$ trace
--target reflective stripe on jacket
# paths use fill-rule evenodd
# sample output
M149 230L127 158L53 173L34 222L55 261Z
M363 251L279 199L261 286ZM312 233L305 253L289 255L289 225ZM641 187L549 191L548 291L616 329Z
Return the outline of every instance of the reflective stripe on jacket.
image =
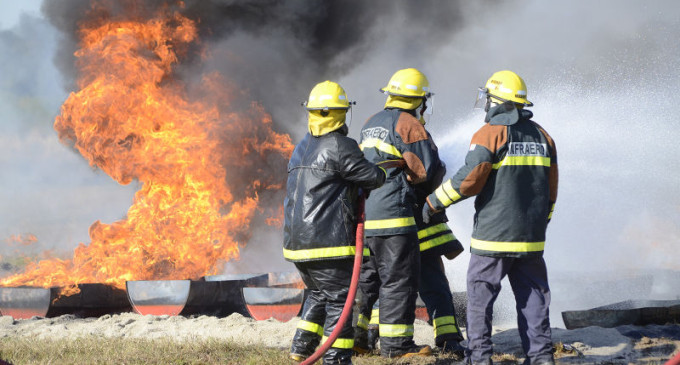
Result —
M368 119L361 131L360 147L369 161L376 163L386 160L403 159L408 167L404 169L388 169L388 177L384 185L380 188L372 191L366 202L366 212L365 233L366 237L402 234L417 231L416 222L414 218L413 205L415 201L415 195L413 185L426 181L432 177L439 163L439 159L436 149L422 124L410 113L399 109L385 109Z
M345 129L316 137L312 136L308 133L296 147L288 165L287 195L284 201L284 242L283 253L286 260L296 262L335 259L351 257L355 255L356 215L356 202L359 187L370 190L381 186L385 179L385 171L369 162L365 159L356 142L342 133Z
M471 243L471 253L487 256L512 257L541 256L544 249L546 230L557 195L558 176L556 144L545 130L530 119L533 115L530 111L516 109L510 102L491 108L487 115L487 123L474 134L463 167L451 178L438 187L428 198L430 205L437 210L476 195L474 226Z

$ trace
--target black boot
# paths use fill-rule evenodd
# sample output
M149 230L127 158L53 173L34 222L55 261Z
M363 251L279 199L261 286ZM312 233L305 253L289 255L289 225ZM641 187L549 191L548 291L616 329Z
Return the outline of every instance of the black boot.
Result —
M354 327L354 344L353 351L359 355L364 354L371 352L371 348L369 346L368 335L368 331L364 329L359 327Z
M407 349L394 350L390 350L386 351L381 350L381 356L389 358L404 358L416 356L432 356L433 354L431 347L426 345L414 345Z
M379 326L375 325L369 325L368 332L368 348L372 351L377 349L377 345L379 338Z
M453 355L455 361L462 361L465 356L465 348L457 341L448 341L439 346L441 354Z

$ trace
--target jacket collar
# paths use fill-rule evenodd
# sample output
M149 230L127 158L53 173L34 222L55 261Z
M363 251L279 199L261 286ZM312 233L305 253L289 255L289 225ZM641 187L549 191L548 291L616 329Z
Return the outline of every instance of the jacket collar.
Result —
M519 109L515 107L514 103L510 102L505 102L489 109L484 122L493 125L512 125L516 123L520 120L529 120L533 115L531 111L523 109Z

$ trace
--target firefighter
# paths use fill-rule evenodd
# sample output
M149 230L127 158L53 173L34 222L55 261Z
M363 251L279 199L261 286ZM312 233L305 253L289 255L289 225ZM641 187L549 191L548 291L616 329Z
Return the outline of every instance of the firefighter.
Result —
M388 95L384 109L368 119L361 131L361 148L368 160L374 163L385 160L402 160L405 164L404 169L390 169L384 186L372 192L366 202L365 243L370 253L369 263L362 268L360 286L362 293L378 290L380 299L379 322L381 356L386 357L405 357L417 355L431 355L431 348L427 346L417 346L413 340L414 320L420 268L420 260L416 222L413 209L416 199L413 185L429 180L433 177L439 164L436 148L430 141L421 120L427 108L427 102L431 95L427 78L416 68L398 70L391 78L387 86L380 90ZM362 313L366 319L370 314L370 306ZM379 288L370 288L377 284Z
M551 218L557 196L558 178L557 155L554 141L544 129L532 120L533 113L524 108L534 105L527 100L527 88L521 77L510 71L499 71L493 75L479 91L476 107L483 107L486 112L485 125L474 134L463 167L429 196L422 212L424 222L431 219L432 214L476 194L474 227L471 242L471 255L467 275L467 313L468 361L474 364L491 364L492 347L491 332L493 305L501 288L501 281L507 274L516 300L519 333L528 364L554 364L549 317L550 293L545 262L543 256L547 225Z
M308 112L308 132L296 147L288 164L287 195L284 202L285 215L283 253L286 260L293 262L310 292L303 306L303 311L294 336L289 357L300 362L312 355L318 345L331 334L341 314L348 294L353 266L357 217L355 210L360 187L366 191L379 187L385 182L387 171L369 162L365 159L356 141L347 137L348 129L345 123L346 113L350 106L345 92L337 83L326 81L316 85L311 91L305 106ZM323 364L350 364L353 345L352 321L348 322L323 358Z
M435 214L427 225L423 222L420 213L414 216L418 230L418 237L421 262L420 269L419 294L426 307L431 322L434 327L435 344L441 353L451 354L460 359L464 356L464 348L459 344L463 339L456 317L450 285L446 277L442 256L452 260L462 252L463 248L446 223L448 219L443 211ZM372 265L372 261L368 260L365 264L367 273L364 277L362 296L359 306L359 315L355 332L355 351L359 353L366 353L375 349L378 337L376 333L379 329L377 318L379 299L379 289L380 283L376 270ZM441 184L446 173L445 163L441 162L432 179L421 183L414 186L416 198L414 211L419 212L429 194ZM429 132L428 137L435 152L437 148ZM421 124L425 125L425 121L421 119Z
M423 222L421 214L416 214L416 221L419 229L418 234L421 258L421 264L419 294L426 307L430 319L434 328L435 345L439 348L441 352L451 354L462 360L464 354L464 347L459 344L463 339L456 317L451 290L445 272L442 255L451 261L463 251L463 247L453 234L447 224L448 220L444 211L433 214L428 223ZM432 180L416 185L417 203L415 208L418 212L426 202L426 198L442 182L446 172L446 168L442 161L439 171Z

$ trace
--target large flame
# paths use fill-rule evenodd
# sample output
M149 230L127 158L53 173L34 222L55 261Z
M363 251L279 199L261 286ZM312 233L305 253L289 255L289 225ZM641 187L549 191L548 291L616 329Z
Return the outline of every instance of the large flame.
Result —
M92 165L104 171L122 185L137 179L142 184L125 219L111 224L96 222L90 227L90 244L80 244L71 260L49 259L30 264L24 273L1 280L0 285L62 286L73 288L80 283L98 282L123 287L127 280L196 278L216 272L223 262L239 257L239 248L249 237L251 221L258 210L258 192L282 187L282 173L257 164L259 160L281 168L279 161L273 164L271 158L288 159L293 147L288 136L274 132L270 116L256 103L236 106L228 104L235 97L244 95L216 74L205 76L189 99L186 85L177 81L173 74L177 62L197 40L197 29L193 21L179 14L163 12L153 19L137 21L111 20L82 25L80 31L80 48L75 54L79 71L78 91L70 94L54 124L61 140L74 146Z

